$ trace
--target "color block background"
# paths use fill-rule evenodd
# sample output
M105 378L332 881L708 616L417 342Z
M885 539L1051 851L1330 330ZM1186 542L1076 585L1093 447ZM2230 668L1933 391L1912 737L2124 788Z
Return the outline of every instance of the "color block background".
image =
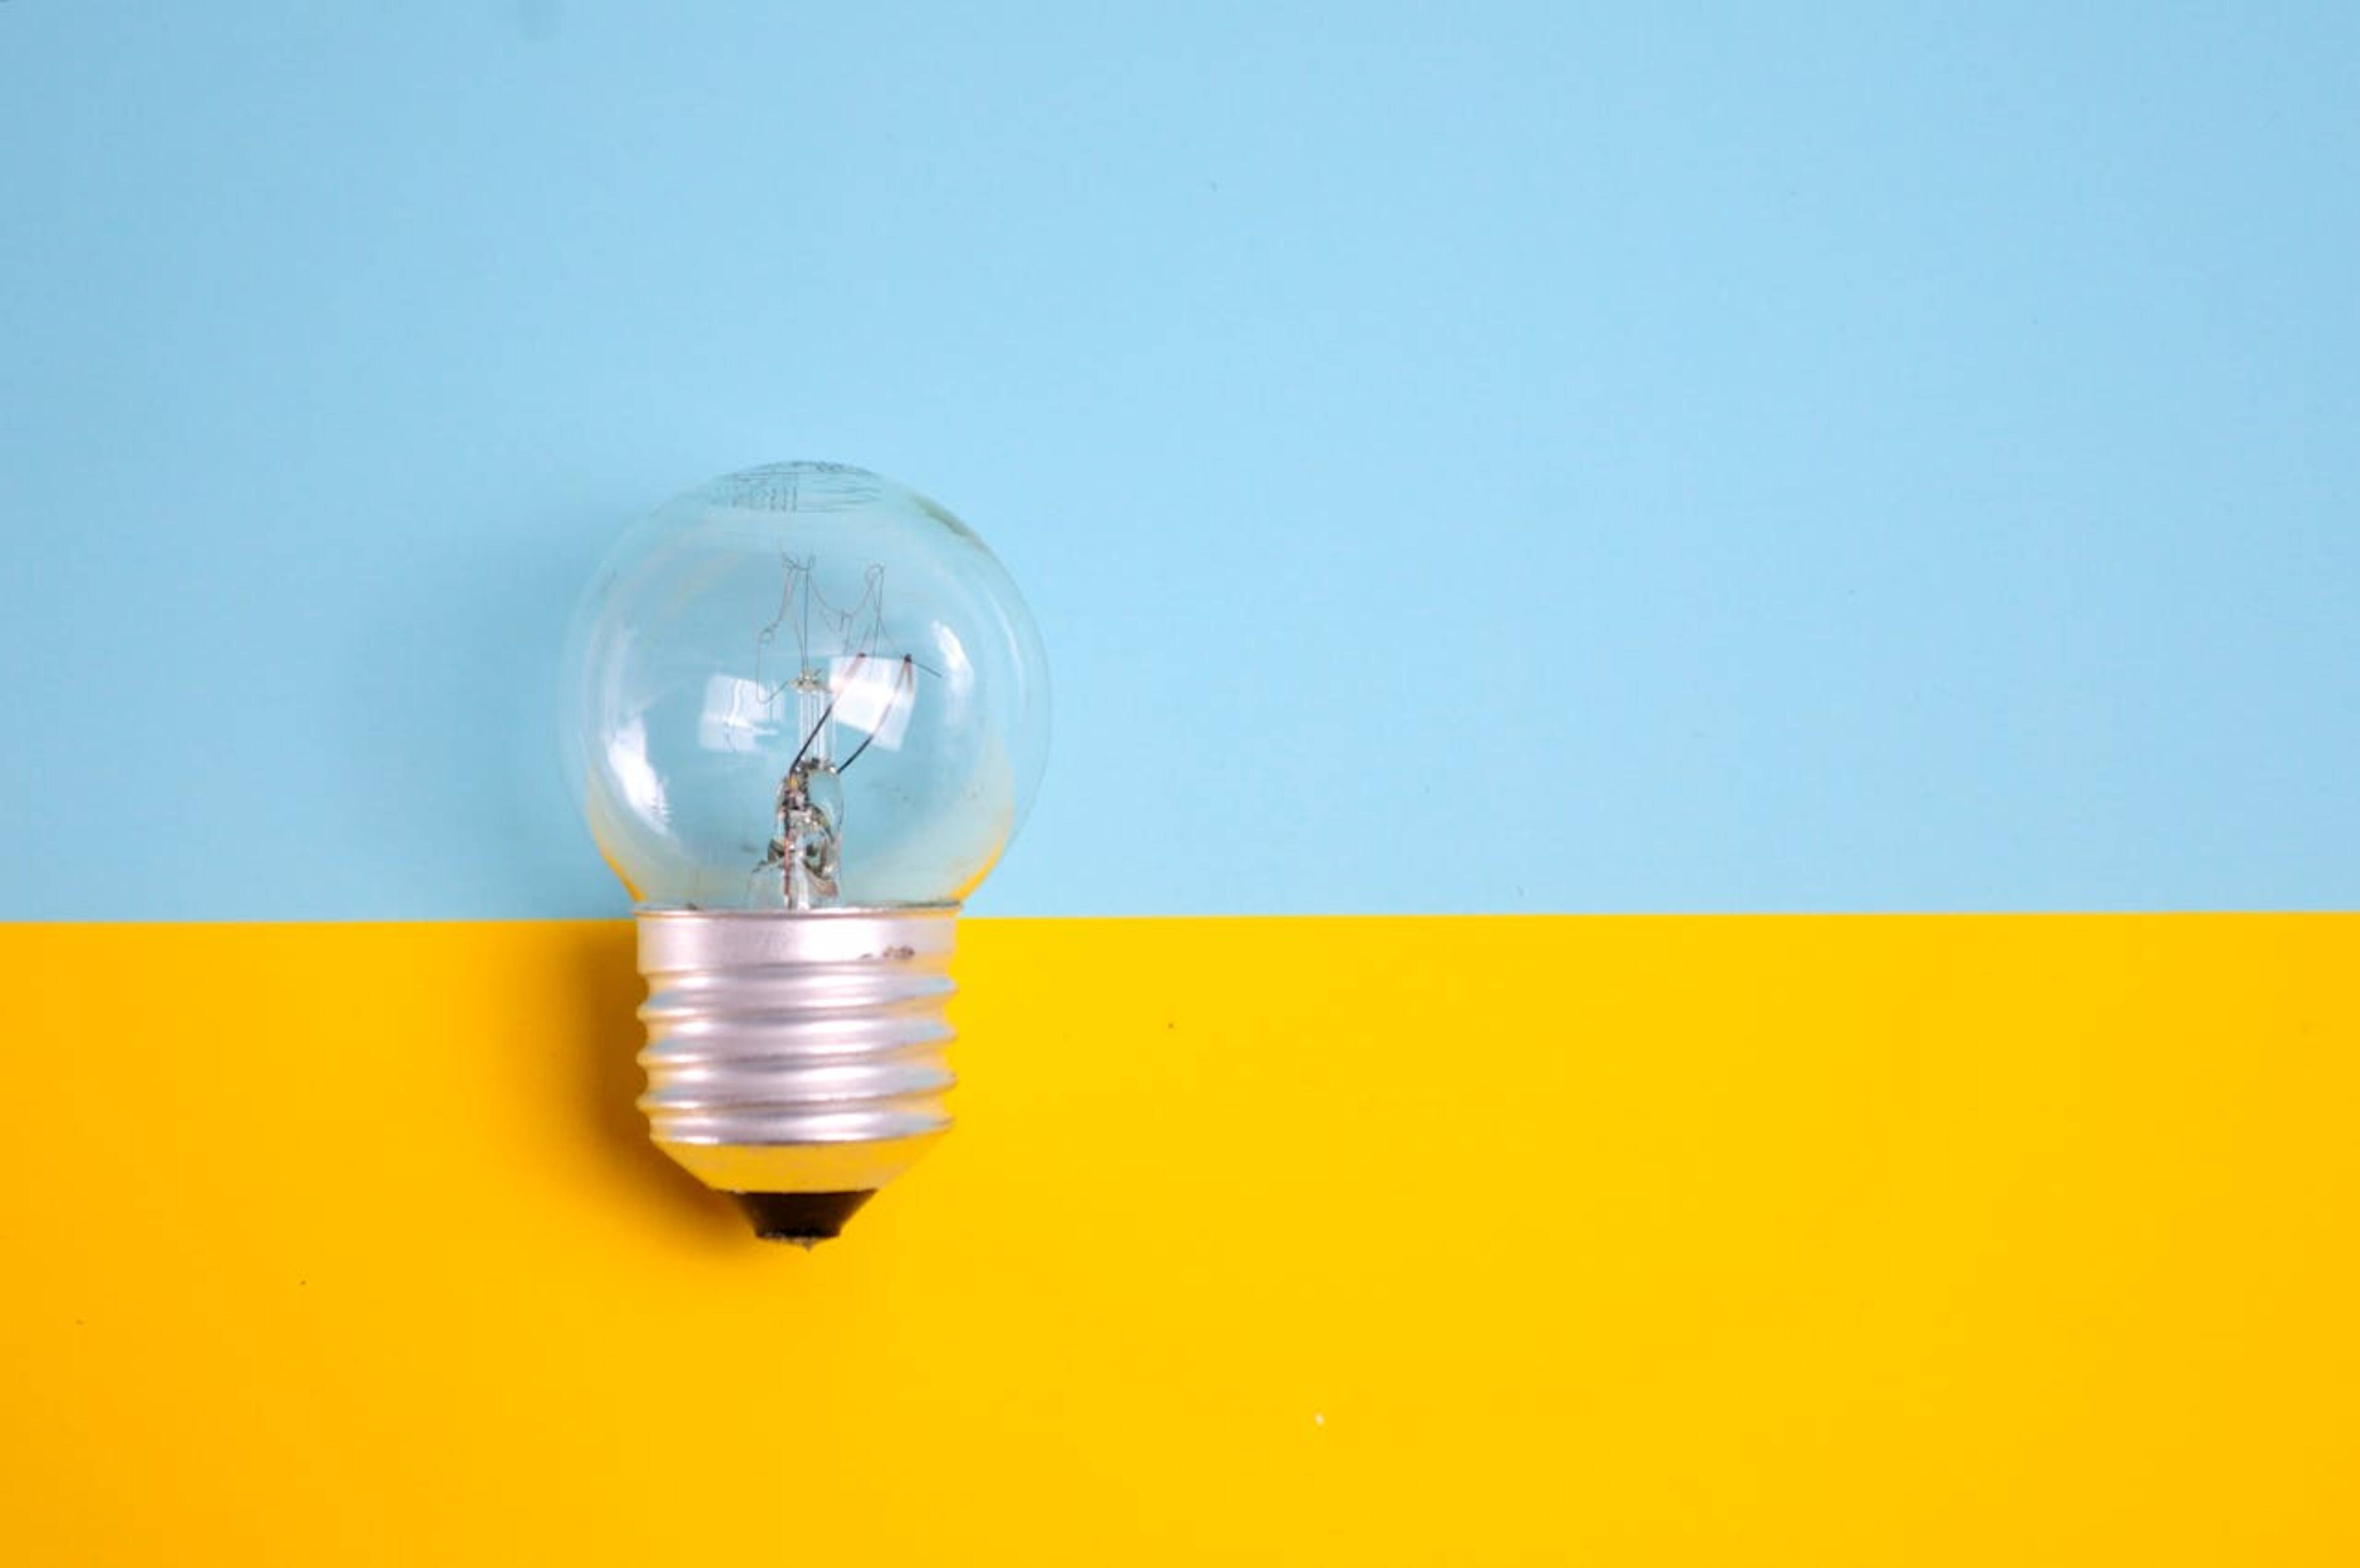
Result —
M1518 5L101 4L12 0L0 26L0 971L16 1021L0 1189L0 1560L39 1563L466 1562L2347 1564L2360 1555L2356 1084L2360 745L2360 15L2348 6L1620 7ZM1060 739L1032 828L965 922L961 1132L817 1254L760 1247L639 1136L628 927L559 786L550 724L558 631L595 554L628 518L711 474L788 455L865 463L944 498L989 538L1031 596L1055 659Z
M55 927L9 934L6 951L48 982L19 996L12 1134L0 1144L11 1287L0 1298L0 1529L19 1563L1537 1563L2350 1564L2360 1543L2354 1493L2360 1081L2352 917L973 921L964 934L960 1130L817 1252L766 1246L648 1147L634 1118L629 928L610 923Z
M1033 601L1056 662L1061 740L1032 833L978 907L1021 914L2348 907L2360 880L2350 782L2360 771L2360 15L2350 6L1306 5L414 4L17 4L0 5L1 655L12 735L0 775L1 915L27 919L543 918L621 912L554 779L547 714L559 627L598 550L622 522L707 475L782 456L860 462L938 495L990 539Z

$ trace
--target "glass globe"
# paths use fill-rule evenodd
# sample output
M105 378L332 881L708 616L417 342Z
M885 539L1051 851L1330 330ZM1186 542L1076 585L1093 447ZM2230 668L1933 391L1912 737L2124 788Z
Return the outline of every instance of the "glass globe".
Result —
M736 473L675 499L628 534L604 562L575 614L567 662L567 755L587 822L607 862L642 906L718 910L908 907L959 903L989 871L1024 822L1043 767L1049 735L1045 653L1019 591L981 540L945 507L890 480L852 466L795 462Z

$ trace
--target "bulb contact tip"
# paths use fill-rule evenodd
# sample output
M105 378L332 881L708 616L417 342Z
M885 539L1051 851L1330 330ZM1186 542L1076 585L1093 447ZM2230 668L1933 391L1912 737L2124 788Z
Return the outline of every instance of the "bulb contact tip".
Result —
M788 1242L808 1247L840 1236L844 1225L876 1194L871 1191L825 1192L733 1192L728 1194L752 1224L757 1236L764 1240Z

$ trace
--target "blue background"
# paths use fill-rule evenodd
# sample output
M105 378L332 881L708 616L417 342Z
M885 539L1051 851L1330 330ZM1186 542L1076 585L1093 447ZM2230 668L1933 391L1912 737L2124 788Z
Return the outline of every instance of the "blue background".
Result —
M2348 5L1595 8L1554 5L101 4L0 4L0 916L27 919L528 917L621 909L556 777L554 654L573 596L614 530L668 495L722 471L790 455L862 463L937 495L979 528L1029 592L1056 663L1057 749L1031 830L977 907L1000 913L2350 906L2359 899L2360 9Z

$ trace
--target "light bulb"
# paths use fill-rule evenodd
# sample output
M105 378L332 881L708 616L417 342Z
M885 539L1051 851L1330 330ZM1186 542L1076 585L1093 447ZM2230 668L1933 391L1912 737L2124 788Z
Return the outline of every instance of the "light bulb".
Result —
M807 1243L835 1235L850 1214L949 1128L946 1001L956 912L1022 824L1048 749L1048 671L1035 627L1013 583L978 536L934 501L858 467L795 462L735 473L670 502L617 543L576 609L566 660L567 760L597 846L637 902L649 1089L641 1103L657 1145L707 1185L735 1196L764 1236Z

